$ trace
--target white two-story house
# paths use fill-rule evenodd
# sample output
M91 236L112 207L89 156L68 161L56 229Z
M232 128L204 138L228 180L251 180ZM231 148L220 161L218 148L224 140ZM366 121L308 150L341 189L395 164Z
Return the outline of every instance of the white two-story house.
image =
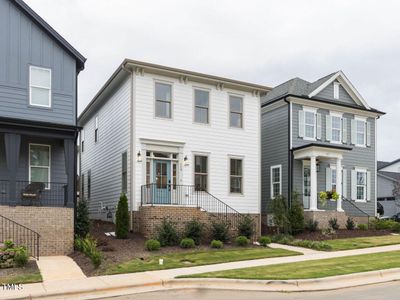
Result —
M125 59L79 117L79 125L83 127L80 137L80 160L81 196L89 201L90 213L93 219L112 220L121 192L127 195L132 218L131 229L150 236L164 217L182 224L194 218L204 219L204 215L231 217L235 223L241 214L253 215L258 226L260 221L261 201L261 168L260 95L270 91L269 87L194 72Z

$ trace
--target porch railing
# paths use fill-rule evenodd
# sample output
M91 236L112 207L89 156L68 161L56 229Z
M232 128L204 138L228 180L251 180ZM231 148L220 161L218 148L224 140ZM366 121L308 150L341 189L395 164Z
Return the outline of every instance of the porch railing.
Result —
M67 184L63 183L50 182L44 184L44 188L39 190L30 188L31 181L20 181L0 180L0 205L5 205L38 206L63 207L67 206Z
M40 239L40 235L36 232L4 216L0 215L0 243L4 243L5 241L10 240L17 246L24 246L27 250L29 255L39 260L39 254L40 250L39 245Z
M237 228L238 224L242 221L245 216L213 195L206 191L192 185L176 185L168 184L163 186L155 184L149 184L141 186L141 205L173 205L180 206L195 207L206 211L219 220L225 221L233 228Z

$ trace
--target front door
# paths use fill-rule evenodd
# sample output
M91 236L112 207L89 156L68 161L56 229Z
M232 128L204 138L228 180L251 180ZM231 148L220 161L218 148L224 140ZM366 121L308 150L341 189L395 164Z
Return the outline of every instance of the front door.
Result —
M153 170L154 177L153 179L155 183L155 190L153 193L153 198L154 196L153 203L156 204L171 204L171 162L163 160L155 160L154 163L154 172Z
M305 209L309 209L310 205L311 185L311 169L309 165L303 165L303 206Z

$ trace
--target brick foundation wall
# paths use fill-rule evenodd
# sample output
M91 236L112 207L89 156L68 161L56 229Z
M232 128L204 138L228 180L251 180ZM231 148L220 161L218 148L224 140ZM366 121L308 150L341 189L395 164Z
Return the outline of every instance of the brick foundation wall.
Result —
M45 207L17 206L15 207L7 206L0 206L0 214L40 234L40 256L57 255L67 255L73 251L74 231L74 212L73 208Z
M205 235L209 235L209 229L212 221L216 219L214 215L200 209L193 207L171 206L142 206L139 211L132 212L132 217L133 231L142 233L147 239L155 236L157 232L157 228L161 225L164 218L168 220L173 221L176 225L177 231L182 234L187 223L194 219L198 220L205 225L206 230ZM256 237L260 236L260 215L256 214L251 215L256 225ZM234 228L230 233L233 236L237 235Z

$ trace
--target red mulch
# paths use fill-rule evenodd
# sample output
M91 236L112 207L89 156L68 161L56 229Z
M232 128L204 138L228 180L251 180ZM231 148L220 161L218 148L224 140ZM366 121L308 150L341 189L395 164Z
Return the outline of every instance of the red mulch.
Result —
M331 240L333 239L348 238L362 237L377 236L389 235L391 231L385 230L360 230L356 229L354 230L338 229L335 234L327 235L322 234L322 231L319 230L315 232L303 232L294 236L297 239L303 239L316 241Z

